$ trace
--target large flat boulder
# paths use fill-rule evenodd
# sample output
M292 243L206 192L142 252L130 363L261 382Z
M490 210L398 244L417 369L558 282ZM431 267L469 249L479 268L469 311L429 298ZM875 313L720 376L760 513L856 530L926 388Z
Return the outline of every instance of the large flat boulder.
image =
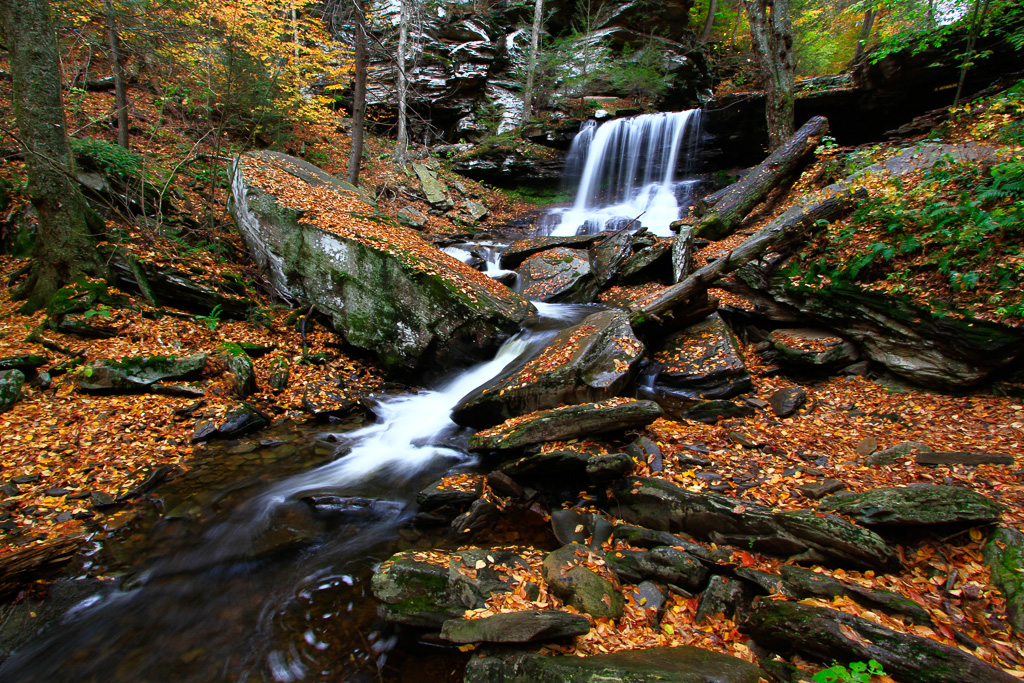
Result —
M703 320L666 339L661 349L654 354L654 361L661 367L654 380L654 388L656 392L693 400L730 398L751 391L753 386L734 335L718 314L714 313Z
M309 302L330 319L335 329L352 345L373 352L386 367L411 372L441 372L465 361L485 358L532 313L532 305L499 283L425 242L413 231L400 227L381 214L352 187L304 161L277 152L250 152L235 160L232 182L232 211L255 262L267 270L270 281L284 294Z
M528 257L516 270L519 275L523 294L530 299L556 303L591 303L596 296L598 287L592 272L589 254L583 250L558 247Z
M470 438L469 447L473 451L513 450L549 441L566 440L601 433L644 427L663 415L662 409L654 401L643 401L621 398L615 398L603 402L574 405L539 411L511 419L493 427L475 434Z
M600 401L617 395L629 381L644 352L644 346L634 334L625 312L603 311L589 316L580 323L564 330L552 339L537 356L524 366L513 368L464 397L453 411L452 418L456 423L477 428L485 428L516 416L561 405Z
M955 523L984 524L996 521L1001 517L1002 506L985 496L972 490L960 487L927 484L913 486L885 488L862 492L845 491L826 497L819 505L820 510L847 515L868 526L918 526Z

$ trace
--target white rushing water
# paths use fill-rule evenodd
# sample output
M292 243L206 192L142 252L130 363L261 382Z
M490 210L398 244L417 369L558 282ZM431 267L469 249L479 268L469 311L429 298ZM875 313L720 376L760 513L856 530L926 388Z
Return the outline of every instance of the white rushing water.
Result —
M679 218L682 210L689 205L694 181L677 181L676 172L681 163L685 169L694 157L700 137L700 110L650 114L609 121L598 127L592 122L585 124L573 142L566 163L566 179L580 178L572 207L551 211L543 222L551 228L550 234L558 236L642 226L661 236L670 236L669 224Z

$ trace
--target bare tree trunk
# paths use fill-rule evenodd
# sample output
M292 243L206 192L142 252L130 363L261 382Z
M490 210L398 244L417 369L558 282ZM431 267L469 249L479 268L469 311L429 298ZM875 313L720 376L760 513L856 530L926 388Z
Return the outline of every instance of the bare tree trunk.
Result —
M405 55L408 41L408 30L410 21L409 12L409 0L400 0L401 7L397 56L397 72L396 77L398 116L398 126L396 136L396 144L394 157L395 165L400 167L405 165L407 156L408 144L407 115L406 109L407 105L408 85L406 73Z
M853 59L854 62L858 62L865 52L875 18L875 9L872 7L865 12L860 34L855 49L855 53Z
M355 65L352 113L351 146L347 169L347 181L353 185L358 185L360 165L363 151L366 107L367 57L367 44L366 19L361 0L353 0L354 24L354 57Z
M118 133L118 145L126 149L130 148L128 108L123 56L118 32L113 4L111 0L104 0L103 4L107 31L111 51L112 65L115 87L115 98L117 111Z
M717 8L717 0L709 0L709 7L703 30L699 40L700 43L705 43L709 40L712 30Z
M29 194L38 213L38 231L30 274L14 294L27 300L22 310L34 311L47 305L55 292L80 274L107 277L108 270L96 251L93 233L104 230L102 219L90 209L73 177L74 164L69 147L65 114L61 98L61 83L56 40L46 0L0 0L0 24L3 28L9 53L16 120L26 155Z
M959 77L957 89L953 105L954 108L958 107L962 94L967 72L971 64L974 54L975 45L990 4L990 0L975 0L974 8L967 49L962 66Z
M737 35L743 13L743 0L738 0L737 5L736 16L730 40L730 47L735 46L736 37Z
M533 22L531 32L531 44L528 61L527 79L523 96L523 106L520 121L520 126L525 125L532 114L532 105L535 75L539 48L539 37L543 14L543 0L535 0Z
M794 129L794 108L795 62L789 0L744 0L753 41L766 81L766 115L770 150L778 149L792 134Z

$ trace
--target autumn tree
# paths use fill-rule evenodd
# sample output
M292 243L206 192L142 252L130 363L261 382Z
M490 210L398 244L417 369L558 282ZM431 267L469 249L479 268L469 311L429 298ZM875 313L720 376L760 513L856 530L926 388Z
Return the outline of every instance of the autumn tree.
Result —
M105 277L109 272L95 249L94 234L103 230L102 220L90 209L74 179L74 162L69 147L66 119L61 96L61 78L55 34L46 0L0 0L0 17L10 58L15 115L22 144L25 150L29 194L38 214L38 235L28 276L15 293L15 297L26 299L24 310L33 311L46 306L56 291L80 275Z
M354 185L358 184L359 173L364 144L366 111L367 107L366 89L367 83L367 25L362 0L352 0L352 6L354 45L354 61L351 145L347 169L347 181Z
M744 0L751 35L765 83L766 116L770 149L774 150L782 145L794 133L795 83L795 61L789 0Z

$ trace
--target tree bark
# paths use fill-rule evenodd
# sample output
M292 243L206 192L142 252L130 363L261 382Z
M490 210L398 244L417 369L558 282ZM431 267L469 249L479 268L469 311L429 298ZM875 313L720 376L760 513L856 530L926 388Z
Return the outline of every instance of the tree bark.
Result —
M543 0L535 0L533 22L531 32L531 44L528 61L527 78L523 96L523 107L520 119L520 126L525 125L531 116L534 85L539 47L539 37L543 14Z
M953 108L958 108L961 97L967 73L974 55L974 51L981 26L988 11L990 0L975 0L967 51L961 69L953 105Z
M18 549L0 557L0 599L5 600L15 595L25 586L37 580L50 577L72 559L75 554L87 539L84 535L58 537L42 544Z
M126 86L123 58L119 34L117 30L115 12L112 0L104 0L103 5L107 32L111 51L112 67L115 89L115 99L117 111L118 131L118 145L126 149L130 148L128 109Z
M677 284L668 288L653 300L631 311L631 320L635 325L649 318L662 316L675 307L684 305L696 296L703 294L719 277L733 271L770 249L780 250L806 238L822 221L834 219L852 208L855 199L860 197L844 185L836 185L806 199L784 213L745 241L727 255L714 261L693 273Z
M821 139L828 131L828 122L825 117L818 116L812 118L764 161L727 189L699 222L695 230L695 236L716 240L724 238L736 230L744 218L785 178L795 173L804 159L820 143Z
M702 33L699 40L700 43L705 43L709 40L712 30L717 8L717 0L709 0L709 7Z
M770 150L778 149L792 134L794 127L794 110L795 60L789 4L789 0L744 0L755 50L765 77L766 113Z
M367 30L365 13L361 0L353 0L354 28L354 76L351 139L351 146L347 169L347 181L353 185L358 185L360 166L364 144L366 103L367 61Z
M38 213L38 233L33 255L32 271L14 295L27 299L23 311L34 311L45 306L57 290L80 274L106 278L108 271L96 252L93 231L103 231L103 221L89 207L73 177L74 163L69 148L66 120L61 98L61 83L56 40L46 0L0 0L0 13L10 57L16 120L26 154L29 195Z
M860 34L856 46L853 60L855 63L859 61L865 52L875 18L875 9L872 7L865 12Z
M394 157L395 165L400 167L406 164L408 144L407 115L406 109L407 101L408 84L406 73L405 55L408 41L409 13L409 0L400 0L400 14L399 37L397 53L397 68L396 79L398 115L398 126L396 136L396 144Z

